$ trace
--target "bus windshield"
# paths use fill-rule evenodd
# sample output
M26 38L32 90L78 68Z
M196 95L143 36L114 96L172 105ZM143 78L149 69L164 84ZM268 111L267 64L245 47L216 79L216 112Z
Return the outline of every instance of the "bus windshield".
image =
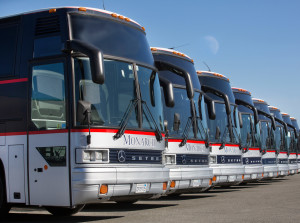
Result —
M273 149L274 146L271 143L273 136L272 138L273 133L271 129L271 123L267 121L260 121L261 140L262 149L264 150L267 149Z
M164 108L164 114L165 118L168 122L169 126L169 133L170 137L182 138L183 137L183 133L187 125L190 118L192 117L191 112L190 105L190 101L187 95L186 90L187 89L183 88L174 87L174 99L175 103L174 107L167 107L165 102L164 104L163 102ZM174 119L175 113L179 114L180 119L179 130L177 131L174 130ZM188 131L189 138L193 138L194 137L193 133L193 129L191 125Z
M223 103L218 103L215 103L216 116L215 120L207 119L207 123L209 128L209 140L213 142L230 142L229 128L228 119L226 112L225 104ZM216 137L216 131L218 127L220 131L220 136L218 140ZM205 110L208 111L208 109Z
M150 69L140 66L134 66L133 64L125 62L104 59L105 77L105 81L102 85L94 83L92 80L89 59L85 57L77 57L74 62L75 78L75 83L76 101L83 100L91 103L91 126L101 126L114 127L119 126L122 119L127 110L137 98L136 83L136 78L138 79L138 83L141 91L141 98L145 103L142 104L143 114L143 118L142 127L146 129L155 129L153 121L149 116L152 115L156 123L161 131L163 128L163 120L161 98L160 88L158 76L155 72ZM129 117L127 126L133 128L139 128L138 106L136 106ZM146 112L146 105L149 109L151 114ZM134 74L136 69L137 77ZM84 124L77 122L77 125Z
M277 151L286 151L284 142L285 140L283 131L284 131L282 126L277 126L275 132L274 131L275 135L275 146Z
M254 120L253 115L245 113L243 113L242 116L243 123L243 127L241 129L241 137L242 145L247 145L247 143L249 147L260 147L260 134L258 130L257 132L258 125L254 126ZM250 141L247 142L248 134L249 132L250 136Z

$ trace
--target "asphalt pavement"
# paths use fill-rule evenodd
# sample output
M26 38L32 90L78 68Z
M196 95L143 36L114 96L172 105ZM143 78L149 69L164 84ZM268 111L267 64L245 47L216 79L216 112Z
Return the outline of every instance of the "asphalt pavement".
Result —
M208 223L220 222L224 223L245 222L287 223L291 222L295 223L300 221L300 174L257 183L250 183L246 185L236 186L228 188L216 188L204 193L190 194L185 194L178 197L162 197L156 200L143 200L131 205L118 205L113 202L108 202L90 205L88 205L79 213L70 217L56 217L51 215L42 208L13 208L8 217L4 222L20 222L24 223L43 222L75 222L97 222L118 223L122 222L139 223L155 222L180 223L205 222Z

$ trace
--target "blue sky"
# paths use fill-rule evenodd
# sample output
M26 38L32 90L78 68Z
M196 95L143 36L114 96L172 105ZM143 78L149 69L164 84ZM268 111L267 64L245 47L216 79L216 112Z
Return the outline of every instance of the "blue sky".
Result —
M145 27L150 45L160 47L171 47L182 46L175 49L188 55L194 59L196 70L208 70L202 61L208 64L211 70L226 75L230 80L232 86L246 89L250 91L253 97L264 99L271 105L275 106L297 118L300 124L300 1L296 0L189 0L153 0L149 1L133 0L104 0L105 6L106 10L113 11L135 20ZM103 0L0 0L0 17L37 9L62 6L81 6L102 8Z

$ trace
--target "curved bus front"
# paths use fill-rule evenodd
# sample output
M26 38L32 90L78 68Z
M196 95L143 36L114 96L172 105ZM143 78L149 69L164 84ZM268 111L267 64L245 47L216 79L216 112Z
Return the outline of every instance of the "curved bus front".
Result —
M170 179L171 183L168 193L178 193L199 191L207 189L211 186L211 180L213 176L212 170L209 166L209 150L205 141L207 138L206 132L207 128L204 110L204 104L203 95L196 88L199 84L194 66L192 60L183 54L178 52L163 48L151 48L156 63L159 70L159 77L173 84L174 107L168 107L166 99L163 95L164 116L168 123L169 127L167 143L164 153L164 160L166 165L170 170ZM200 120L200 114L203 116Z
M222 75L204 71L204 72L198 71L198 78L205 93L215 101L215 110L216 115L215 120L207 118L207 121L209 129L209 140L211 144L210 159L210 166L213 170L214 177L213 182L214 185L233 185L241 183L244 180L245 168L242 161L242 151L240 147L239 129L239 125L237 105L235 103L233 94L228 79ZM209 117L209 106L206 102L206 107L207 117Z

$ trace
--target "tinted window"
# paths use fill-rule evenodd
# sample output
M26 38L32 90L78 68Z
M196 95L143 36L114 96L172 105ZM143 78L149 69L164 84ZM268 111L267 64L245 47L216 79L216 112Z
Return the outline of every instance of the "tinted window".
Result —
M14 66L16 54L17 44L18 30L18 26L14 24L15 25L4 26L0 26L0 47L1 51L0 56L0 68L1 66L0 73L0 78L3 77L13 76L14 72Z
M48 37L36 39L34 41L34 57L50 56L51 55L61 54L62 52L62 45L60 36L50 36L52 37Z
M109 19L105 19L101 17L97 16L77 15L71 15L71 27L73 39L78 39L93 45L97 47L105 54L127 58L153 65L153 59L150 48L145 35L142 31L132 27Z

